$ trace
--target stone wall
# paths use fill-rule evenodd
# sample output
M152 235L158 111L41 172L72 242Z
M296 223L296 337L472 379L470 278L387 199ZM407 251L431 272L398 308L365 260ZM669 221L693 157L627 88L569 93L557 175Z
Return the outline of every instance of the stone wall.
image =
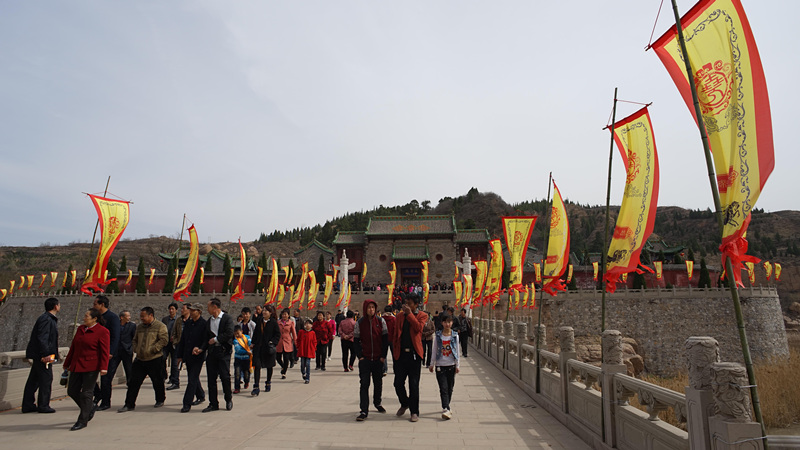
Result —
M684 343L689 336L713 336L719 341L722 360L743 362L742 353L732 299L728 290L678 289L674 290L622 291L606 296L606 329L620 330L625 337L631 337L637 341L648 372L664 375L669 375L685 371ZM754 360L788 356L788 347L778 295L774 289L748 289L739 290L750 350ZM546 296L542 322L552 331L562 326L572 326L576 336L596 336L600 334L601 296L600 291L578 291L578 293L562 294L554 298Z

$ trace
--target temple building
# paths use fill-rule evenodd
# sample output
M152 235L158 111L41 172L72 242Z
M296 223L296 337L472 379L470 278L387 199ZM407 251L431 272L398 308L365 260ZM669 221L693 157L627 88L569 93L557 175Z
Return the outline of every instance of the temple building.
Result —
M429 283L452 283L455 271L454 261L461 260L466 249L473 261L486 259L488 254L489 232L485 229L457 229L454 216L448 215L411 215L407 216L395 216L371 217L365 231L343 231L338 233L333 242L334 261L337 265L344 251L350 263L355 263L354 268L349 271L350 283L359 283L366 261L367 271L365 282L371 285L390 283L389 271L393 261L396 266L396 284L401 285L405 283L421 283L422 261L429 261Z

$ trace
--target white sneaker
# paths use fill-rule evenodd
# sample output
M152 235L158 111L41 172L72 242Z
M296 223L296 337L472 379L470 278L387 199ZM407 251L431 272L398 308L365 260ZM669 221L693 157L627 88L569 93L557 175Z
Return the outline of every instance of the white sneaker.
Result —
M451 419L452 415L451 411L448 409L444 409L442 413L442 417L444 420L448 420Z

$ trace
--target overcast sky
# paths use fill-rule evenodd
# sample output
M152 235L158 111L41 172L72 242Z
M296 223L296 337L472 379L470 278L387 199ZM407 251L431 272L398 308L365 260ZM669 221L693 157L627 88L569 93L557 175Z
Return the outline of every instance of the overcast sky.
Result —
M704 209L713 206L700 139L689 112L654 51L646 51L660 0L550 2L538 1L236 1L7 1L0 5L0 245L33 245L91 240L96 215L90 201L82 192L101 193L110 174L110 193L134 202L126 238L179 234L183 213L196 225L201 241L249 241L273 230L315 225L347 212L418 201L463 195L472 187L496 193L510 203L546 197L549 170L565 197L581 203L604 204L609 143L608 123L615 86L621 99L649 103L661 166L660 204ZM800 2L743 0L761 54L770 94L777 165L756 206L771 211L800 208L796 182L800 159L796 137L800 63L795 44L800 41ZM620 203L625 176L619 155L615 153L612 204ZM654 40L675 22L667 0L657 25ZM620 105L617 118L634 113L637 105ZM694 4L680 0L681 14Z

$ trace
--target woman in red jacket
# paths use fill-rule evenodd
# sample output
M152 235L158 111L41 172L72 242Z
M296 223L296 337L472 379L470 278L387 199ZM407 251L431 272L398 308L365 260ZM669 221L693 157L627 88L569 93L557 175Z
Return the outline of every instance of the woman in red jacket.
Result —
M110 335L108 329L103 326L104 322L101 313L94 309L90 309L84 314L83 325L79 327L73 339L67 356L64 362L64 366L70 373L68 384L68 394L80 408L80 412L77 422L72 426L71 432L85 428L93 417L94 413L92 399L98 375L105 375L108 369L109 357Z
M318 311L312 327L317 339L316 360L316 365L315 370L319 370L326 371L325 366L327 354L326 350L332 335L329 323L325 319L324 313L322 311Z

